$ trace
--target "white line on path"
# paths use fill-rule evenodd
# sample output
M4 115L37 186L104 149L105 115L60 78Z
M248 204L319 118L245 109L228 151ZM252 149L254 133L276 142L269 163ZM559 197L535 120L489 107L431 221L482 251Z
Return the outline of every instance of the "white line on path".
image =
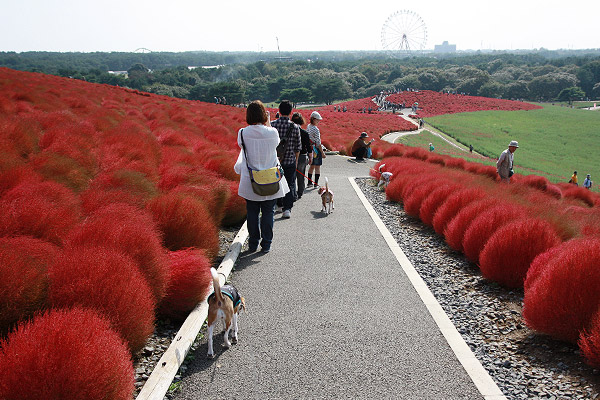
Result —
M401 249L397 242L377 214L356 183L354 177L349 177L348 179L385 240L425 305L459 361L478 389L486 400L506 400L505 396L475 356L440 305L425 283Z

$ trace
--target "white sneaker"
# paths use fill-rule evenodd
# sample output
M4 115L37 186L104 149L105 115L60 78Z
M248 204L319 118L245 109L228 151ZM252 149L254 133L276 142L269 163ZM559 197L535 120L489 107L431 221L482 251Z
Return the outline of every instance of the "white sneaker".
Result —
M282 216L282 218L287 219L291 218L291 210L284 210Z

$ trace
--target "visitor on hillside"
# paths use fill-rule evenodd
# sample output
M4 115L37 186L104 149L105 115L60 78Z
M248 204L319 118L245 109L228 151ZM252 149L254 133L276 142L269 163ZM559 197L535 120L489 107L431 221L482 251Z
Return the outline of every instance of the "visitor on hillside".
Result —
M471 143L469 146L469 150L471 154L473 151L473 147Z
M296 170L301 147L301 139L299 127L290 120L290 115L292 111L292 106L291 102L287 100L283 100L279 106L279 118L270 124L279 132L280 140L285 140L285 147L283 155L280 160L288 186L290 190L286 195L281 202L283 210L282 218L286 219L291 218L291 212L296 196L296 188L295 184L296 176Z
M268 112L260 101L256 100L249 104L246 111L246 121L249 125L238 132L238 144L241 150L234 168L235 172L241 176L238 191L239 196L246 199L248 239L248 250L252 252L256 251L260 242L262 252L266 253L270 251L273 235L274 213L276 199L283 197L289 190L286 180L281 179L279 191L273 195L263 196L256 194L253 189L248 168L255 170L263 170L277 166L278 162L276 148L279 142L279 136L277 130L271 127Z
M588 173L583 183L583 187L589 190L591 189L593 182L591 179L590 173L589 175Z
M321 136L319 128L317 126L322 119L321 115L316 111L312 111L310 118L310 122L307 127L307 129L311 143L313 147L313 157L308 172L308 180L307 187L317 187L321 172L321 166L323 162L323 158L326 158L321 141ZM312 179L314 172L314 182Z
M367 157L368 151L372 142L375 140L371 139L369 142L365 142L369 136L366 132L362 132L358 138L354 142L352 146L351 151L352 156L354 156L356 161L360 162L365 161L365 157Z
M574 171L574 172L570 180L569 179L569 183L574 184L577 186L578 186L578 182L577 171Z
M308 133L308 132L301 127L305 123L304 119L300 113L296 112L292 116L291 120L300 127L301 139L301 148L298 160L298 163L296 171L297 197L298 201L302 197L305 187L305 182L306 166L312 164L313 152L312 147Z
M435 148L433 144L431 143L429 143L429 151L432 152L436 149Z
M510 183L510 177L514 174L513 167L514 157L514 153L519 146L517 141L512 140L509 144L508 149L504 150L501 154L497 162L497 171L500 177L502 182Z

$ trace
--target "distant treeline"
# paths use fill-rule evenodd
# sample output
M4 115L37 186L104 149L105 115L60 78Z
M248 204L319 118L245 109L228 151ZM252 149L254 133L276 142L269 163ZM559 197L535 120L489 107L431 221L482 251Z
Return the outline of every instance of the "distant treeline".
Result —
M572 50L557 51L540 50L529 52L473 52L439 56L434 54L393 59L387 52L348 51L275 53L249 52L194 52L108 53L0 52L0 66L21 70L40 72L96 82L129 87L159 94L195 100L212 101L226 99L228 104L243 103L253 99L274 101L285 97L295 102L317 102L330 103L337 100L372 96L383 91L409 88L446 91L491 97L532 100L567 100L592 99L600 97L600 50ZM128 71L123 75L118 75L107 71Z

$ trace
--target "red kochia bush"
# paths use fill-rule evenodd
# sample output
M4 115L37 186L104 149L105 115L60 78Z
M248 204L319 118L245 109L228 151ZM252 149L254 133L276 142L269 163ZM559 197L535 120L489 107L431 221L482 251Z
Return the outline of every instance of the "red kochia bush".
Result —
M169 253L169 265L170 277L166 295L163 299L159 307L159 312L163 315L174 320L184 320L197 304L206 298L211 287L212 277L210 272L211 264L201 250L187 249Z
M52 182L30 183L26 182L8 191L0 201L0 236L17 235L27 235L50 241L55 244L61 244L64 236L78 221L80 217L80 210L78 200L74 193L62 185Z
M109 319L114 330L118 332L127 343L131 351L135 352L143 347L147 338L154 331L154 313L155 303L150 290L138 267L131 258L126 256L121 252L111 248L95 246L68 247L49 269L50 286L49 295L49 303L56 308L65 308L80 306L97 310Z
M239 196L238 193L239 182L229 182L230 195L227 202L225 209L225 214L221 222L223 226L231 226L242 223L246 217L246 203L245 199Z
M68 238L69 245L74 246L94 245L113 248L118 251L131 257L136 263L149 286L157 303L164 296L168 282L168 274L166 252L162 245L159 231L148 212L122 203L114 203L98 210L93 214L82 224L73 229Z
M423 201L419 213L419 217L424 224L431 226L435 212L448 196L456 191L459 187L457 184L451 183L442 184L432 190Z
M513 220L521 217L523 213L522 209L508 203L500 203L483 212L472 221L466 231L463 240L463 247L465 256L475 263L479 263L479 256L485 245L491 236L503 225Z
M555 257L562 252L564 247L569 245L569 242L564 242L546 250L545 252L539 254L533 259L527 272L526 277L524 281L524 290L527 291L532 286L533 286L538 277L546 272L548 263Z
M122 339L110 327L110 323L91 310L77 308L70 310L53 310L22 325L8 336L7 340L0 342L0 399L37 399L58 400L62 399L81 400L97 399L130 400L134 389L134 370L128 350Z
M535 257L560 243L560 239L554 228L546 221L534 218L526 218L517 220L507 224L498 229L489 239L480 255L480 268L484 277L508 287L515 288L522 288L529 268Z
M450 247L458 251L463 252L463 244L462 244L465 232L475 217L498 203L497 199L491 198L481 198L483 199L474 201L462 208L448 223L444 231L445 238Z
M217 229L206 206L201 201L194 197L175 193L168 193L156 197L149 202L148 207L163 234L164 245L169 249L174 251L190 247L205 249L209 257L214 257L218 252L219 245Z
M58 248L50 243L30 237L20 236L22 237L12 237L0 238L0 336L4 335L19 321L31 316L35 312L42 309L46 303L47 289L48 285L47 272L48 265L53 261L58 252Z
M480 188L466 188L464 189L460 189L448 196L445 200L435 211L432 221L434 229L438 234L443 235L446 227L448 223L463 207L476 200L483 198L485 194Z
M419 217L420 209L424 199L436 188L443 184L444 180L440 179L435 180L429 180L414 187L410 187L410 192L408 187L402 192L407 194L403 200L404 206L405 211L410 215L414 217Z
M591 318L597 311L600 305L600 270L597 263L600 258L600 239L593 239L586 238L571 240L565 244L560 252L550 259L543 273L538 275L532 285L527 283L528 288L525 292L523 314L526 323L532 329L552 336L558 339L575 343L583 330L591 327Z
M592 320L590 328L581 333L578 343L581 350L588 364L596 368L600 367L600 308Z

